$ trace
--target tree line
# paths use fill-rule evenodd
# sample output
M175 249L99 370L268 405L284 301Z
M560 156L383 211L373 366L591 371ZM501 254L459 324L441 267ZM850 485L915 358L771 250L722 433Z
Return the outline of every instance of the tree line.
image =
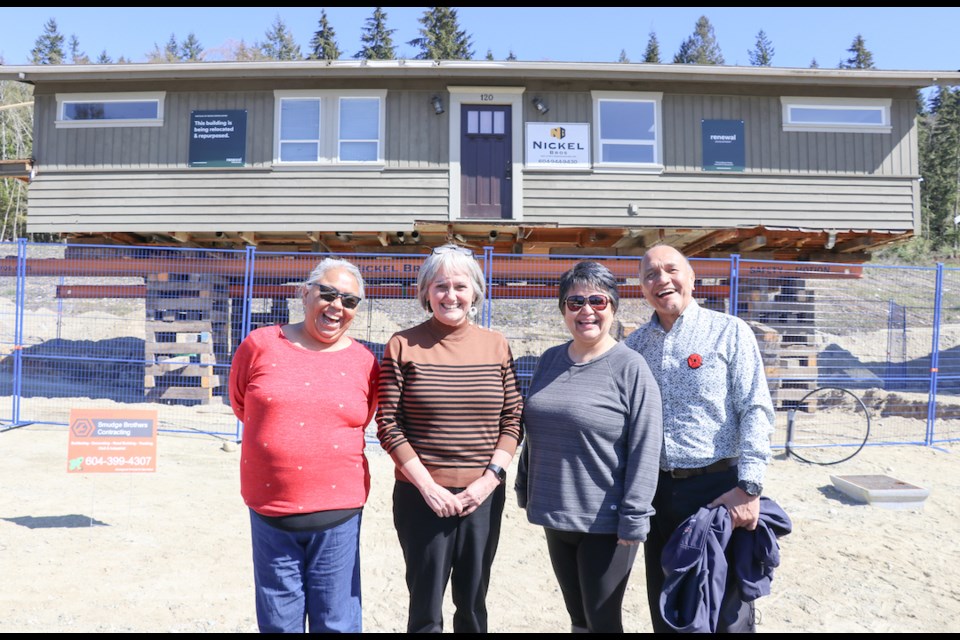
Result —
M920 148L922 236L893 251L901 259L919 259L946 251L957 257L960 247L960 87L938 87L928 101L919 91L917 97ZM388 14L378 6L365 21L361 33L361 49L349 55L342 50L325 10L321 9L317 27L304 53L279 14L261 39L248 44L242 39L229 45L228 50L218 52L226 60L244 61L338 60L346 55L361 60L397 60L397 50L393 36L397 29L388 28ZM421 14L418 36L405 43L417 49L416 60L469 60L475 57L473 37L460 25L456 9L447 7L429 7ZM30 100L28 88L18 83L0 82L0 159L29 157L32 146L32 109L14 108ZM114 64L106 49L92 59L81 49L78 37L61 35L55 19L50 18L31 52L31 64ZM696 22L693 33L682 42L672 58L672 64L725 65L712 23L703 15ZM24 236L26 215L26 185L19 181L4 180L0 182L0 241ZM157 44L145 55L149 63L199 62L210 57L193 32L179 41L174 33L162 47ZM851 69L875 69L874 59L861 34L857 34L836 68ZM776 48L762 29L747 56L752 66L772 66ZM662 64L661 48L655 32L649 34L642 63ZM621 50L618 62L631 63L626 50ZM492 50L487 48L485 59L495 60ZM809 66L816 69L821 65L813 57ZM517 60L511 50L505 60ZM132 62L120 56L116 64Z

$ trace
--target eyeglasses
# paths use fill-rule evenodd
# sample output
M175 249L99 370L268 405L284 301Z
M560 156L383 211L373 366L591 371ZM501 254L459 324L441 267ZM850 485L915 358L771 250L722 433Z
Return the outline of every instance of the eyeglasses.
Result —
M432 253L435 254L443 254L453 252L460 253L467 256L473 256L473 251L468 248L454 245L445 245L433 248Z
M610 301L609 297L603 294L594 294L589 296L577 295L571 295L566 297L564 301L568 310L572 312L577 312L587 304L595 311L601 311L606 308Z
M340 297L344 309L356 309L362 299L355 295L341 292L335 288L331 286L314 282L310 284L319 290L319 297L325 301L331 303Z

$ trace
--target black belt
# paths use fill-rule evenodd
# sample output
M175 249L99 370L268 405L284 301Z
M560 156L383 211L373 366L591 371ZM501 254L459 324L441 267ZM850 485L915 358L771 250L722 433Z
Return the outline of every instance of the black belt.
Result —
M738 458L722 459L705 467L697 468L681 468L663 471L675 479L684 479L715 472L725 471L738 464Z

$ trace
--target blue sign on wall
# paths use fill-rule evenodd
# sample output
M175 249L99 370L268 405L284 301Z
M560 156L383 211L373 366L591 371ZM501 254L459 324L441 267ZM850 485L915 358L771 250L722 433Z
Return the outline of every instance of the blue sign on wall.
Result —
M744 171L745 165L744 120L702 120L702 137L703 159L702 168L706 171Z
M246 131L246 110L219 110L215 111L193 111L191 115L191 127L189 151L190 167L243 167L245 163Z

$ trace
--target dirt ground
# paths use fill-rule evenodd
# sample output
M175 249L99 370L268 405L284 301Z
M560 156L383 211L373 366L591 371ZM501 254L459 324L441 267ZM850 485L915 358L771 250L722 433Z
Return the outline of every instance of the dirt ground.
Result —
M0 632L256 632L248 515L239 495L239 450L214 437L161 433L157 441L157 472L133 474L67 474L67 433L64 427L30 426L0 433L5 462L0 467L0 566L4 578L0 597ZM793 519L794 532L780 539L782 564L776 571L770 595L757 601L760 633L811 632L960 632L960 549L955 540L960 527L960 449L911 446L868 447L852 459L834 467L816 466L777 456L768 471L766 491ZM488 602L492 632L567 632L569 626L539 527L529 524L510 494ZM399 632L404 629L406 598L402 562L391 517L392 462L375 444L368 446L373 488L364 515L362 534L364 622L366 632ZM883 475L929 490L929 496L920 504L902 510L856 502L834 488L830 475ZM624 620L627 632L650 631L640 557L625 601ZM447 602L447 629L453 611Z

